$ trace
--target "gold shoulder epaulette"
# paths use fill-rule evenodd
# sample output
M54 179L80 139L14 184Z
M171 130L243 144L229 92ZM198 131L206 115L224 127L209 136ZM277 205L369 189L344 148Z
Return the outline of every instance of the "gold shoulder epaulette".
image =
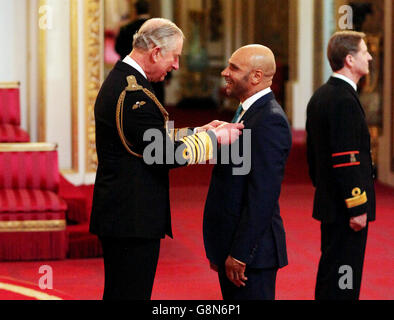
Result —
M131 75L127 77L128 86L125 89L125 91L142 91L154 102L161 112L163 116L165 123L169 120L169 115L168 113L154 94L146 88L138 84L137 80L136 80L135 76Z
M127 77L128 86L124 89L127 91L138 91L143 90L143 87L137 83L135 76L131 75Z
M136 80L134 76L130 76L128 77L127 78L128 86L122 91L118 99L116 111L116 120L117 130L122 143L128 152L133 155L137 157L142 158L143 156L131 150L131 144L126 138L124 134L123 125L123 110L124 102L126 94L126 91L132 91L141 90L142 87L138 85Z
M126 96L126 92L135 91L143 91L156 105L159 109L163 116L164 120L164 126L166 129L169 116L169 114L161 104L153 93L139 84L136 79L134 75L130 75L126 78L128 83L126 87L119 96L117 105L116 114L116 119L117 129L121 140L127 151L135 156L142 158L142 155L136 153L130 149L131 144L126 138L123 131L123 109L124 101ZM133 109L138 109L139 106L135 105L134 104Z

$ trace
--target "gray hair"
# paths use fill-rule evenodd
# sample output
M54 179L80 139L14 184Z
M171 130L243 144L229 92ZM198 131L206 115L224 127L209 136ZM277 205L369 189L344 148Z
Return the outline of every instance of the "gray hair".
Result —
M175 49L176 45L175 38L180 38L184 39L184 35L180 28L175 25L176 24L169 20L162 18L154 18L146 21L134 36L133 39L133 48L139 49L145 51L146 51L156 46L161 48L164 51L170 51Z

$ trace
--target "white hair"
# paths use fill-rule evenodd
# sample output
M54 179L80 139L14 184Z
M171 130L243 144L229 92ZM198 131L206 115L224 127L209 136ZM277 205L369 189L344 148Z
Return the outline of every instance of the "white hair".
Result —
M184 39L184 35L180 28L176 26L173 22L167 19L161 18L154 18L146 21L141 27L138 32L134 35L133 40L133 48L135 48L146 51L156 46L161 48L164 51L170 51L175 49L177 43L175 40L180 38Z

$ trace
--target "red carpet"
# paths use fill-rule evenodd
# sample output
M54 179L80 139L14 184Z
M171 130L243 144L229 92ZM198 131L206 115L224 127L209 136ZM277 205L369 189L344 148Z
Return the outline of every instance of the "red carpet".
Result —
M171 172L171 200L173 219L174 240L168 238L162 241L160 258L152 298L156 300L173 300L221 299L216 273L210 270L205 255L202 236L202 214L212 166L199 166L178 169ZM304 139L302 132L296 132L293 137L294 145L290 155L280 200L281 212L286 230L289 265L278 272L276 299L287 300L306 300L313 299L316 273L320 252L320 224L311 217L313 190L307 176ZM80 259L85 256L97 257L101 254L95 237L87 233L92 186L76 188L62 180L61 193L73 201L73 205L76 209L68 227L70 243L69 259L61 261L19 262L0 262L0 284L7 281L38 290L39 270L40 265L49 264L53 269L53 290L46 290L45 293L65 299L101 299L103 284L103 263L101 258ZM394 298L394 283L392 271L394 266L394 244L393 235L394 189L378 183L376 187L377 195L377 221L370 225L361 293L360 299L375 300L390 300ZM187 125L182 120L187 114L191 114L193 119L191 126L203 124L207 118L212 118L212 110L177 110L175 117L175 127ZM17 293L4 290L0 288L0 299L31 299ZM216 113L215 118L228 119L229 115Z

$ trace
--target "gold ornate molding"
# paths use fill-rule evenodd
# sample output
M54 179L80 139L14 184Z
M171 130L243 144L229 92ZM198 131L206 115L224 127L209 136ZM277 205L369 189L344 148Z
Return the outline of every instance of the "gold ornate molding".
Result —
M299 8L298 0L289 1L289 51L288 55L289 73L289 80L285 84L285 111L291 125L293 121L294 108L297 108L293 104L293 88L298 79L299 74L298 65L298 38L298 34L297 34L300 21L299 22L298 14Z
M390 132L391 138L391 172L393 172L394 173L394 123L394 93L393 95L394 89L394 80L393 76L394 70L394 18L392 18L391 23L391 31L389 34L391 33L391 40L389 40L389 44L387 45L391 45L391 74L389 82L390 80L392 90L391 91L391 134ZM393 4L391 4L391 6L387 9L391 10L391 15L389 16L393 17L394 11Z
M86 172L95 172L97 168L97 156L95 142L95 131L94 108L95 101L101 84L102 70L102 62L101 64L103 34L101 25L102 25L102 0L85 0L84 5L85 37L85 93L86 123Z
M0 143L0 152L21 152L42 151L53 151L57 150L57 146L58 147L56 143L49 143L41 142L33 143L29 142L27 143Z
M31 48L30 50L32 32L31 23L31 6L30 1L26 1L26 42L25 40L27 50L28 58L26 62L26 98L27 102L26 115L26 121L27 125L26 127L27 131L31 136L31 69Z
M78 65L79 61L78 56L78 25L79 27L78 18L78 0L70 0L70 37L71 45L70 43L71 52L70 56L71 68L71 141L72 149L71 156L72 172L78 172L79 163L78 162L78 137L79 139L78 130L78 72L79 70Z
M314 45L313 43L314 49L314 54L315 68L313 68L313 91L317 90L323 82L323 71L325 54L325 50L323 40L323 15L325 14L323 6L323 0L315 1L314 12Z
M383 37L382 35L372 34L367 34L366 39L367 45L369 49L370 55L371 53L373 59L371 63L372 65L370 69L370 73L365 77L365 83L363 87L363 93L371 93L377 90L378 83L381 76L380 74L381 70L381 53L382 51L381 44Z
M0 89L13 89L20 88L20 82L0 82Z
M66 222L63 218L59 220L26 220L4 221L0 221L0 232L44 232L57 231L61 231L65 230L66 226Z

